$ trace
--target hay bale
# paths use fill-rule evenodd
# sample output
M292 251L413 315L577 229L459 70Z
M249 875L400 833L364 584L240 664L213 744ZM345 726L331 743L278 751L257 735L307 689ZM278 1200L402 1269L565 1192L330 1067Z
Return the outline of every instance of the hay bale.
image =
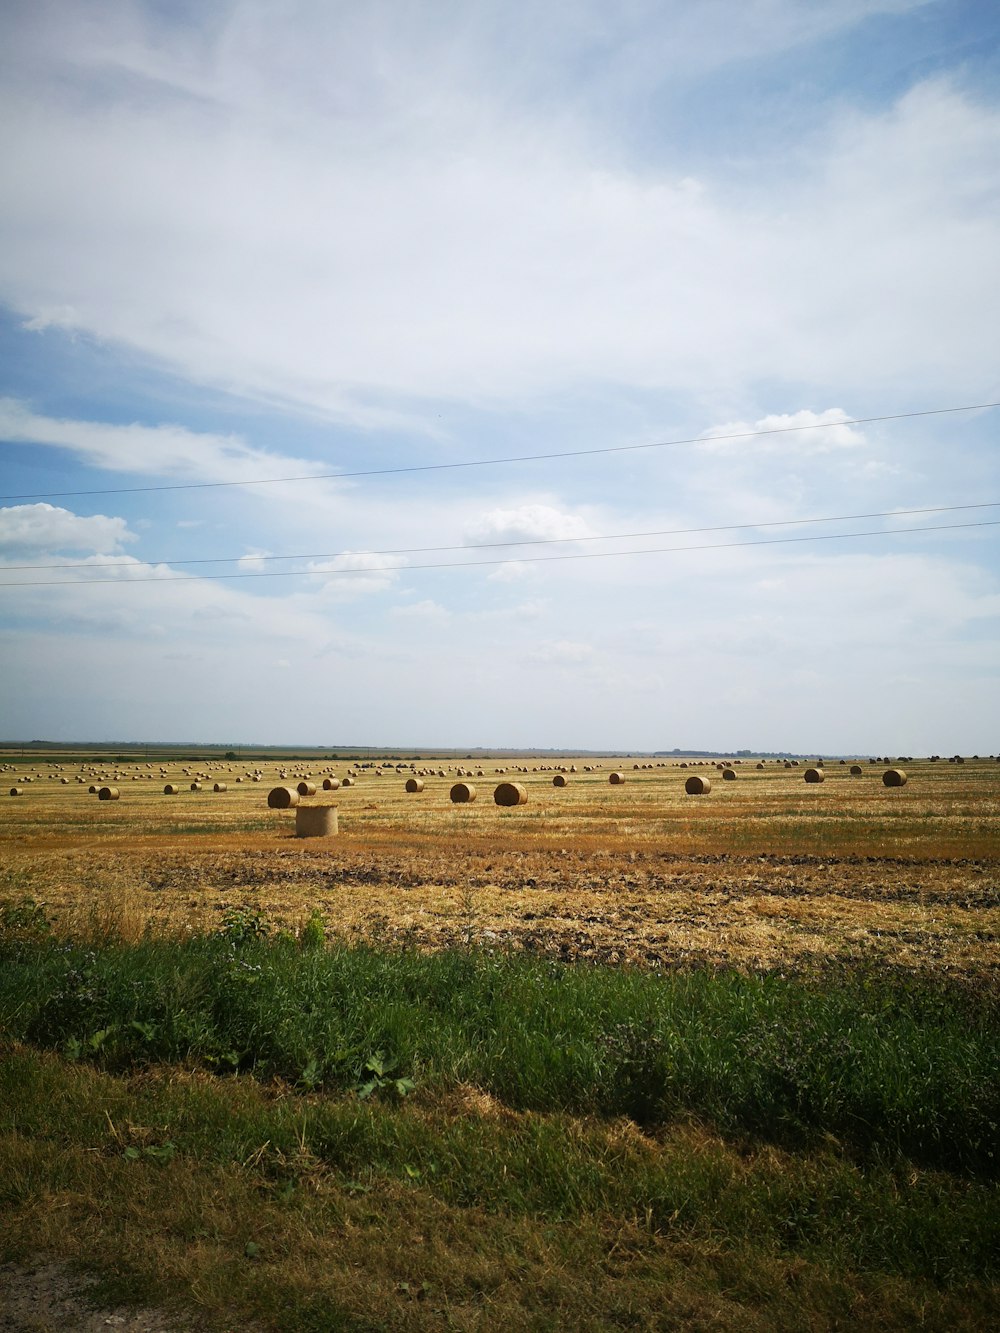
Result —
M179 788L176 784L168 783L163 787L163 794L168 795L174 795L179 794Z
M345 776L341 785L345 788L352 787L355 783L355 778L349 776Z
M471 803L475 801L476 797L476 788L473 786L464 782L458 782L451 787L450 792L450 800L454 803Z
M102 786L98 792L98 799L102 801L117 801L120 797L120 793L118 788L113 786Z
M567 777L561 773L557 773L553 778L553 786L559 788L563 788L567 786Z
M685 782L685 792L690 795L699 794L707 794L711 792L711 782L709 778L699 775L690 775Z
M822 769L812 767L805 770L804 779L806 783L815 784L822 783L825 779L825 775Z
M197 780L190 783L189 790L194 791L198 791L202 790L202 786L201 782Z
M91 784L88 788L88 794L97 794L98 790L96 785Z
M907 775L902 769L896 768L890 768L883 773L882 781L885 787L895 788L905 786L907 782Z
M853 776L861 776L863 771L861 765L855 764L850 766L850 774Z
M213 787L213 791L216 793L222 793L226 792L228 788L226 783L222 782L216 782Z
M759 762L755 765L757 770L762 770L765 768L765 764L763 762Z
M526 804L528 797L526 788L522 784L505 782L498 785L494 792L494 802L499 806L510 807Z
M324 837L336 835L338 831L338 807L330 805L304 806L300 804L296 810L296 837Z
M625 774L619 771L616 771L609 774L609 785L622 785L625 781Z
M326 777L323 782L322 787L324 791L329 791L338 790L340 786L340 780L334 777Z
M312 796L316 794L316 785L313 781L303 780L297 784L297 791L300 796Z
M733 768L724 768L722 774L724 781L735 781L737 778L737 774Z
M268 796L268 807L274 809L286 809L298 805L299 799L299 794L297 790L286 786L280 786L272 789Z
M416 777L410 777L405 784L405 791L408 793L418 793L424 791L424 782L422 778Z
M9 795L14 798L23 794L23 788L19 786L14 786L9 789Z

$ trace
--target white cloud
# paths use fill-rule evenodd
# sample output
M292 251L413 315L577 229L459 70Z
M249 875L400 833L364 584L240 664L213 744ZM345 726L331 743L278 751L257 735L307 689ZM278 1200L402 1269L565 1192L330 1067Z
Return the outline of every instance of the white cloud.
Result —
M274 553L265 549L249 551L240 558L237 563L237 568L241 571L253 573L263 572L268 566L269 562L266 558ZM280 569L282 565L278 564L274 568Z
M550 504L528 502L512 508L494 508L467 522L463 531L467 545L486 545L494 543L528 543L540 541L575 539L593 535L590 523L581 515L562 510Z
M575 666L588 663L594 659L595 651L593 645L577 641L555 640L540 643L532 647L527 656L530 661L546 665L566 665Z
M418 602L392 608L390 615L397 617L418 620L441 624L451 619L451 612L446 608L432 599L425 599Z
M92 466L117 472L179 479L195 483L251 481L289 476L308 476L320 470L314 462L272 453L251 445L236 435L225 436L190 430L171 424L148 426L135 423L125 425L49 417L37 414L23 403L10 397L0 399L0 440L68 449ZM321 489L329 483L307 482L295 493L297 499ZM281 490L286 498L291 488L258 487L254 492L265 495Z
M503 563L486 576L488 581L502 584L519 582L531 577L535 571L535 566L516 560L510 560Z
M793 413L767 415L754 422L736 421L710 428L700 446L704 451L724 453L776 453L791 454L798 457L864 447L866 443L865 435L858 428L844 424L850 419L849 414L839 408L830 408L819 413L806 409Z
M610 104L564 70L558 98L547 103L540 71L566 37L582 58L613 54L616 90L647 87L711 28L701 66L805 41L891 6L845 5L821 20L812 5L710 5L702 17L640 5L620 21L561 7L555 20L507 7L457 26L383 7L372 18L306 4L287 25L268 7L237 4L214 31L167 31L106 9L103 23L41 24L32 46L31 78L13 75L0 101L0 114L20 132L4 138L5 219L0 236L0 296L30 321L66 324L134 349L199 381L338 414L364 425L432 420L428 399L492 405L596 383L706 395L772 378L838 385L862 377L889 392L904 384L932 395L979 391L992 377L1000 292L993 196L1000 173L1000 114L941 80L918 85L883 112L840 111L777 172L765 161L734 188L720 163L695 173L666 138L654 160L635 163L619 117L604 135L596 129ZM255 458L224 442L228 468L255 470Z
M330 600L353 600L362 596L385 592L396 583L399 573L407 563L403 557L363 551L349 551L328 560L307 561L306 567L314 583L321 580L323 597Z
M80 313L70 306L41 308L35 316L22 322L22 326L26 331L37 332L42 332L50 328L72 331L82 323Z
M84 517L46 503L36 503L0 508L0 554L7 560L19 555L37 555L41 553L76 552L112 553L119 551L123 543L137 540L135 534L131 533L124 518L96 515Z
M970 421L968 448L941 420L859 430L846 415L972 400L996 377L1000 110L943 79L920 84L882 108L822 71L807 127L776 120L765 96L745 134L718 71L731 66L736 82L770 78L767 56L797 47L819 69L818 39L907 2L747 0L437 6L295 2L293 23L262 0L187 7L15 0L0 56L0 114L18 133L1 137L0 289L42 385L76 332L72 363L113 369L119 398L104 410L102 380L29 403L14 366L0 410L0 436L18 462L34 451L128 476L206 483L616 445L743 429L808 431L516 469L458 471L423 478L315 483L126 500L125 519L35 516L55 563L93 557L60 588L4 589L17 725L78 727L211 734L269 727L274 740L315 739L324 708L335 739L349 698L353 741L419 741L624 744L753 742L869 745L886 717L906 714L914 751L920 726L973 730L997 719L994 546L972 536L882 539L896 554L856 554L847 542L535 564L527 556L590 553L595 546L390 557L383 548L585 539L603 532L769 521L991 495L996 476L985 423ZM247 573L292 573L297 562L265 563L267 552L314 552L301 577L215 582L114 555L142 531L140 553L202 555L196 524ZM184 379L271 405L242 435L193 428L207 399ZM128 425L120 414L151 383L182 406ZM291 688L284 662L338 681L335 693ZM112 708L92 683L113 648L122 676ZM437 572L412 565L520 557L505 565ZM667 547L740 539L725 533L642 543ZM512 663L532 677L531 697L508 688ZM682 108L684 88L699 83L698 112ZM228 400L212 395L207 411L220 421ZM365 431L328 431L330 415Z

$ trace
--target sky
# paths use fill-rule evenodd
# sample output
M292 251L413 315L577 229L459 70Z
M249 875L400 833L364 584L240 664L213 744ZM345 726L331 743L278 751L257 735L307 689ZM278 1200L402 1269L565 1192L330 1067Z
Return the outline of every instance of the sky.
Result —
M350 746L770 750L825 754L996 753L1000 747L1000 464L1000 224L1000 7L967 0L443 0L5 0L0 23L0 739Z

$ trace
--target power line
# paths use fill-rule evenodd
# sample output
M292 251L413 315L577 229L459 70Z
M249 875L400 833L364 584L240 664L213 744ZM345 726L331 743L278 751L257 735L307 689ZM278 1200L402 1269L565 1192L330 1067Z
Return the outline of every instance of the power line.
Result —
M948 407L808 424L641 443L637 444L432 464L411 465L349 472L323 473L274 478L192 483L176 483L151 486L122 487L0 496L0 502L147 493L286 484L305 481L358 479L380 476L468 469L519 463L614 454L644 450L760 437L845 426L853 426L990 409L1000 407L1000 401Z
M142 563L149 565L187 566L247 561L266 562L297 560L337 559L352 555L385 556L480 550L632 539L795 526L973 510L1000 506L1000 502L979 502L918 508L875 511L857 514L675 529L555 538L542 538L408 548L367 549L361 552L349 551L314 553L251 555L221 557L145 559ZM1 565L2 572L26 571L94 569L93 561L74 563ZM103 561L101 569L133 566L130 559Z
M0 587L8 588L100 585L118 587L188 581L196 582L245 579L257 580L296 577L327 577L371 573L385 574L395 567L407 573L424 570L497 566L528 563L549 563L726 549L781 544L838 540L1000 526L1000 520L983 520L969 523L925 526L882 530L775 538L751 541L706 544L612 552L587 552L550 556L529 556L510 559L439 562L394 567L370 566L338 570L308 570L278 571L260 574L243 572L200 575L173 575L111 581L104 579L0 582Z

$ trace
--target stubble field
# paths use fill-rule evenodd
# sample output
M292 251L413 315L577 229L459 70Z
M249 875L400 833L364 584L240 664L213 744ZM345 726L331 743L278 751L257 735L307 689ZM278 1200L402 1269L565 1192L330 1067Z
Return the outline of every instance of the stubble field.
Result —
M838 763L826 766L823 784L807 785L800 767L740 765L736 781L724 781L713 764L683 770L679 761L635 771L632 760L604 761L596 772L570 774L561 790L529 759L472 775L476 803L456 806L448 799L456 762L437 759L421 793L404 792L408 770L358 768L354 786L324 793L322 776L347 772L345 763L253 764L87 765L88 785L76 784L77 766L21 765L5 778L35 777L18 798L1 798L0 855L8 886L28 892L67 925L101 916L135 938L149 924L166 930L212 928L227 910L255 910L293 931L318 909L337 935L439 948L474 941L559 955L652 967L706 961L744 968L800 967L825 960L881 962L989 978L1000 968L1000 762L987 761L908 763L905 788L883 787L884 764L864 764L860 777ZM336 804L341 832L330 839L297 839L294 812L267 809L268 789L308 773L319 789L302 804ZM504 779L521 781L528 803L508 810L493 805L493 788ZM86 788L117 772L120 800L100 803ZM693 771L713 777L709 795L686 796L683 780ZM627 781L609 786L608 774L618 769ZM167 781L181 788L176 796L162 794Z
M806 784L805 767L743 760L730 782L709 762L563 759L568 785L554 788L552 761L422 756L425 790L405 793L410 767L307 756L229 761L194 752L186 758L7 754L0 799L0 1308L7 1292L10 1328L97 1327L111 1320L136 1329L683 1329L984 1328L1000 1319L995 1237L1000 1229L1000 762L907 761L904 788L883 787L884 764L827 762L823 783ZM315 782L305 804L337 804L340 832L328 840L295 837L295 811L267 808L270 787ZM525 805L497 808L492 789L504 779L525 785ZM474 804L450 802L458 772L478 790ZM691 772L712 777L709 795L684 794ZM321 780L350 770L354 785L324 793ZM98 1279L85 1295L65 1295L81 1273ZM102 802L87 787L116 784L120 799Z

